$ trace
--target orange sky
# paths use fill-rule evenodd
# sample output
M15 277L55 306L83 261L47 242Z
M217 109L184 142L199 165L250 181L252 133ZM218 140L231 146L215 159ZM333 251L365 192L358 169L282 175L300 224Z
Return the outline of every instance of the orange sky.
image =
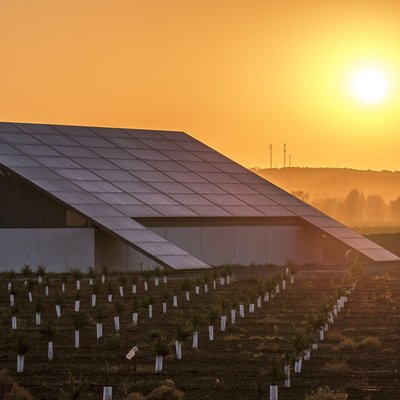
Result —
M246 166L266 166L269 161L268 150L270 142L275 147L274 166L283 166L282 146L285 141L294 166L341 166L345 167L400 170L400 2L392 0L337 0L333 1L317 0L180 0L107 0L0 0L0 120L183 130ZM376 65L384 70L390 81L390 93L383 103L372 105L362 104L349 93L348 80L351 73L365 65Z

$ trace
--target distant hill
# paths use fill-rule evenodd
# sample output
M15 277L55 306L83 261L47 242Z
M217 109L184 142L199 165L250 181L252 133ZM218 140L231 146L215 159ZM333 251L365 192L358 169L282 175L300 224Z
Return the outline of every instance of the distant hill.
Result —
M400 172L344 169L338 168L297 168L263 169L254 168L253 171L287 191L291 193L332 217L348 225L361 227L400 226Z
M304 168L293 167L289 168L283 168L263 169L253 168L252 170L258 174L289 192L298 191L302 191L308 194L310 200L339 197L345 198L351 190L356 189L361 192L366 196L373 195L380 195L386 203L400 196L400 172L345 169L343 168Z

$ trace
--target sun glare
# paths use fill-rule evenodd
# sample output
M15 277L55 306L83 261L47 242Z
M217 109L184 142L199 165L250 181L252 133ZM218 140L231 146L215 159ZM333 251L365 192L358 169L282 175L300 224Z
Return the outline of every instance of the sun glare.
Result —
M388 83L386 75L381 71L377 69L373 68L365 68L365 69L358 71L353 78L352 83L352 88L355 95L358 99L364 102L369 103L376 103L380 101L384 98L387 93L388 89Z

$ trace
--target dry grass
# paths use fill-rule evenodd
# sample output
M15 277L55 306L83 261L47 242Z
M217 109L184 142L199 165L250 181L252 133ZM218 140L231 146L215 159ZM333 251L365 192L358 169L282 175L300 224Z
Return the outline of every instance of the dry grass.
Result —
M34 400L34 397L27 390L15 383L13 383L13 384L10 391L5 395L4 400Z
M372 349L377 350L382 348L382 344L379 338L373 336L369 336L365 338L358 344L358 346L356 347L363 349Z
M152 391L149 395L144 398L146 400L182 400L185 398L185 394L181 391L173 387L169 386L162 386Z
M353 351L356 349L357 345L357 344L354 340L350 338L346 338L346 339L340 342L340 349L346 351Z
M240 335L228 334L224 336L224 340L227 341L238 341L242 340L242 337Z
M250 336L248 340L253 341L264 341L264 338L261 336Z
M312 394L306 394L305 399L306 400L347 400L349 395L341 390L333 390L326 386L324 387L320 388L315 392L310 393Z
M334 362L329 362L324 364L322 368L322 370L326 372L337 373L348 373L352 371L351 367L345 362L343 361L332 361Z
M326 339L329 341L336 343L344 341L346 338L347 337L340 332L336 330L334 330L326 332Z
M140 393L135 392L128 394L128 395L125 400L144 400L144 396Z
M31 395L31 393L22 387L15 383L5 370L0 370L0 398L7 400L32 400L36 399Z

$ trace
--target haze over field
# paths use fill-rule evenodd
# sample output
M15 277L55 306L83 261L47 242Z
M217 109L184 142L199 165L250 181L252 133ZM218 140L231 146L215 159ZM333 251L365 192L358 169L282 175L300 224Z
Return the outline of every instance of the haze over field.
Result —
M400 226L400 171L393 172L389 171L372 171L332 168L302 168L260 169L254 168L255 172L331 216L347 224L354 225L391 225Z

